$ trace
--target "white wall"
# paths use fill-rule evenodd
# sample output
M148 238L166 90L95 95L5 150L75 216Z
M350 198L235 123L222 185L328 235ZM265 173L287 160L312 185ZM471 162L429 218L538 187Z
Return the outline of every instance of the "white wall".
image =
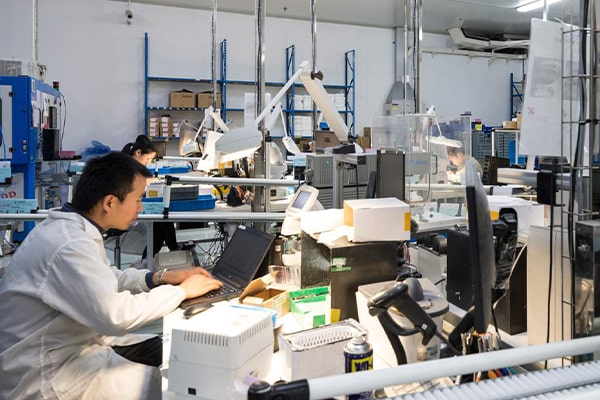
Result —
M423 52L421 61L422 93L422 99L425 105L434 104L439 115L448 116L455 116L470 110L474 119L479 117L485 125L492 126L501 125L503 120L510 120L510 73L513 73L515 81L521 81L523 77L524 65L522 60L509 60L498 58L468 57L463 55L433 54L429 52ZM449 37L444 35L426 35L422 45L422 49L448 49L453 46Z
M211 77L211 11L184 9L131 3L134 17L131 27L126 24L124 12L128 3L103 0L39 0L39 61L48 66L46 82L58 81L67 103L67 118L63 149L82 151L94 139L117 149L144 131L143 79L144 67L144 33L148 32L150 40L150 75L207 78ZM361 134L364 126L370 126L372 117L382 115L384 102L394 80L394 33L392 29L370 28L335 24L317 23L317 67L325 73L324 84L344 84L344 52L354 49L356 54L356 132ZM439 115L456 115L471 109L475 118L482 118L487 125L498 124L508 118L509 84L509 70L521 76L520 63L496 61L489 66L487 59L469 59L465 57L423 54L422 67L422 96L424 101L436 105ZM293 44L296 48L296 64L311 58L311 24L307 21L266 18L266 81L285 81L285 48ZM255 17L245 15L217 13L217 41L228 40L228 80L255 80ZM0 36L0 59L31 59L33 54L32 15L33 1L0 0L0 24L3 32ZM253 91L253 86L228 91L229 105L240 106L239 94L244 91ZM242 116L229 113L228 118L234 117L239 126Z

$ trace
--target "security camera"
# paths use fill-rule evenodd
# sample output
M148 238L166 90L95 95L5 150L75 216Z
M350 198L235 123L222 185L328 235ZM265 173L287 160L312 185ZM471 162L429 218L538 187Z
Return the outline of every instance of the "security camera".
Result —
M129 9L128 8L125 12L125 13L127 20L127 24L131 24L131 23L133 19L133 12Z

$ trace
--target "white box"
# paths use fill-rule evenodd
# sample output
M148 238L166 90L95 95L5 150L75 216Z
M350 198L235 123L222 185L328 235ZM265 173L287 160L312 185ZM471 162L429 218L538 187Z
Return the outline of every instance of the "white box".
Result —
M515 210L517 214L518 224L518 232L520 236L524 236L528 235L530 226L545 226L545 205L519 198L510 196L494 196L487 196L492 220L498 220L500 211L503 208L511 208Z
M352 228L348 234L348 240L355 242L382 241L397 241L410 240L410 206L397 198L391 197L386 198L347 200L344 201L344 224Z

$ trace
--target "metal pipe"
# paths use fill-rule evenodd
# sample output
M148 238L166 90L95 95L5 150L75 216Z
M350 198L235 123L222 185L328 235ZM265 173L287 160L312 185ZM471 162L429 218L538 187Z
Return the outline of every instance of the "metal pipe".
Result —
M264 40L264 26L266 18L266 0L256 0L255 6L256 24L255 38L256 52L256 109L254 115L258 115L263 109L265 90L265 60L266 56ZM266 135L264 121L259 121L258 128L262 133L263 138L261 148L255 153L254 160L254 169L252 177L259 178L265 177L266 163L265 154L267 153L265 137ZM269 206L266 196L266 190L257 188L252 203L252 211L267 211Z
M422 113L421 90L420 78L421 66L421 51L422 29L422 0L415 0L415 28L414 49L413 49L415 64L414 79L415 85L414 89L415 93L415 107L416 113Z
M316 8L316 0L311 0L310 6L311 8L311 32L312 54L312 70L315 74L317 71L317 31ZM317 122L317 106L313 101L312 108L312 112L313 132L318 129Z
M409 110L407 108L407 99L408 93L407 86L409 82L408 73L408 50L407 52L409 17L408 11L409 7L408 4L410 0L404 0L404 30L403 53L403 71L401 81L403 84L403 96L404 100L403 109L403 114L408 114ZM396 43L396 49L399 47ZM409 111L413 112L416 110L411 110ZM396 57L396 63L397 61L397 55Z
M171 176L172 180L178 182L189 182L213 185L230 185L253 186L265 187L276 186L295 186L299 181L295 181L280 179L249 178L210 177L206 176L191 176L183 175L181 176Z
M32 57L35 62L39 61L38 60L38 22L39 4L39 0L34 0L32 5L33 9L32 32L33 45L32 48Z
M440 377L460 375L480 371L491 370L508 366L526 364L543 360L591 353L600 350L600 335L560 342L474 354L459 357L447 358L425 362L408 364L386 369L371 370L320 378L308 379L310 399L322 399L350 393L356 393L389 386L425 381Z
M217 92L217 39L216 35L217 29L217 0L213 0L213 10L211 22L212 24L212 52L211 56L212 78L212 105L215 110L221 108L216 104Z

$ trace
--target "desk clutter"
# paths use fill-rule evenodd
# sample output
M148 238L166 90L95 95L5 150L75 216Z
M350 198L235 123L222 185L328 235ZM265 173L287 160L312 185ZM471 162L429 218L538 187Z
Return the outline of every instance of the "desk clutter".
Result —
M163 335L163 364L169 376L168 389L180 398L202 398L206 399L245 398L250 386L257 381L294 381L334 375L374 368L373 358L391 351L385 333L379 324L378 317L370 312L372 305L369 298L392 287L405 284L392 281L360 286L353 302L360 319L346 318L338 321L339 314L331 306L331 291L329 285L295 290L278 287L274 279L275 274L268 274L252 282L240 298L215 304L199 314L186 318L181 309L164 318ZM441 314L449 308L430 280L409 278L422 289L423 298L414 304L427 309L436 324L441 325ZM346 348L352 340L362 339L371 351L368 365L356 364L348 371ZM401 312L396 309L394 318L406 327L408 338L402 343L418 346L421 341L421 334ZM429 353L430 358L439 358L440 341L436 338L426 348L435 348ZM409 363L423 360L410 356ZM386 360L386 364L395 365L395 360ZM438 304L432 310L430 304Z

